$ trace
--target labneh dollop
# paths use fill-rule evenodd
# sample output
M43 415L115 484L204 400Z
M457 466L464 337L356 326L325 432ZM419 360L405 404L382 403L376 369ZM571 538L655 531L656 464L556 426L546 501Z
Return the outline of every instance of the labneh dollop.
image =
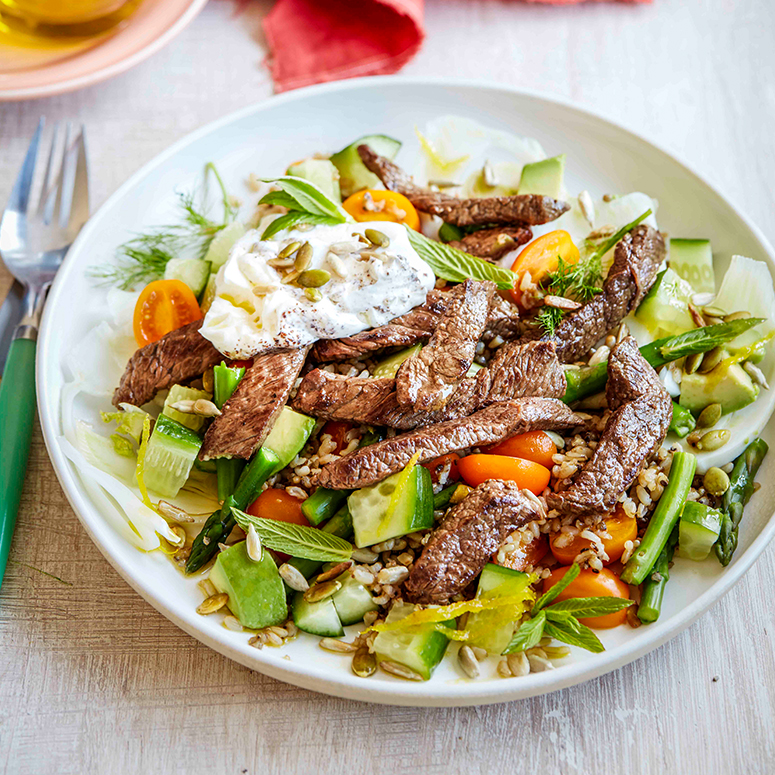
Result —
M306 231L292 230L280 232L272 239L260 241L260 230L250 231L234 245L226 262L217 274L215 298L205 317L201 332L222 353L236 359L248 358L267 349L305 346L321 339L345 337L381 325L423 303L436 282L433 272L414 250L402 225L388 221L317 226ZM311 292L300 284L305 278L293 278L295 268L278 264L291 262L277 257L292 243L308 243L313 251L306 271L321 270L331 277ZM379 231L390 243L380 248L365 237L368 229Z

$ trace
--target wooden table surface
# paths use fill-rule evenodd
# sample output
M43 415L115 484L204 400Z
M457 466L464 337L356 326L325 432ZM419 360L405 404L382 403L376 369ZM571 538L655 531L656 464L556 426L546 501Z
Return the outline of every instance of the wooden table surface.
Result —
M324 772L563 773L771 773L775 771L775 665L773 661L775 547L769 547L741 583L695 625L656 652L600 679L532 700L479 708L423 709L372 706L311 693L253 673L199 644L152 609L119 578L87 537L65 499L36 430L11 559L0 596L0 771L8 773L320 773ZM774 4L767 0L658 0L651 6L595 4L557 9L495 0L427 0L428 40L405 74L470 76L548 91L594 108L678 152L716 183L774 239L772 181L775 171ZM100 204L130 174L172 142L211 119L272 94L271 83L261 64L265 51L259 20L272 3L255 2L236 19L230 1L212 2L179 38L144 64L107 83L69 95L0 106L0 203L5 202L39 115L86 122L89 132L93 208ZM3 268L0 296L9 286Z

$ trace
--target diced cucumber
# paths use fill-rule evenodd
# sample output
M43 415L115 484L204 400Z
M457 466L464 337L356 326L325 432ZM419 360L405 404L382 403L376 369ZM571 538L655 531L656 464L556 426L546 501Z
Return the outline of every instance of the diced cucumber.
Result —
M233 394L246 371L245 367L229 367L223 362L214 367L213 371L214 389L214 402L220 410ZM223 502L233 494L238 480L245 466L245 461L239 458L230 458L222 457L216 459L217 485L218 499Z
M490 654L501 654L512 638L518 619L503 622L503 610L495 609L470 613L465 629L473 635L467 643L486 649ZM487 564L480 575L476 597L480 599L486 599L524 595L529 600L528 590L531 578L528 574L493 564Z
M428 680L436 666L441 662L450 640L432 624L415 627L410 631L397 630L379 633L374 643L374 648L379 658L397 662L415 671ZM415 606L401 601L396 601L388 614L386 622L391 623L404 618L414 611ZM453 630L455 626L454 619L440 624Z
M168 261L165 268L164 279L176 279L185 283L193 292L198 299L205 289L211 270L211 265L209 261L198 259L187 259L173 258Z
M394 158L401 146L401 142L397 140L384 135L369 135L361 138L330 157L330 161L334 164L339 173L339 184L342 197L345 198L358 191L365 189L381 188L382 184L378 177L367 169L361 160L357 150L358 146L362 144L368 145L373 151L391 160Z
M233 246L246 232L245 226L239 222L236 221L229 224L219 231L212 240L204 259L211 263L211 272L216 273L226 261Z
M286 406L282 410L270 433L262 446L273 451L278 457L280 461L276 470L278 471L287 466L303 448L315 427L316 422L313 418L295 411Z
M408 359L421 351L423 345L419 343L396 352L380 361L372 372L373 378L395 378L398 368Z
M216 273L211 273L208 279L199 304L202 315L206 314L214 301L216 293Z
M558 199L562 197L565 160L565 154L528 164L522 168L519 189L519 194L536 194L548 196Z
M374 602L372 594L360 583L353 578L352 571L348 570L337 579L344 586L331 597L342 625L347 626L362 621L365 614L378 609L378 605Z
M309 181L315 185L333 201L337 203L341 202L341 196L339 184L339 171L330 160L309 158L290 166L286 171L286 175L299 177Z
M659 274L654 284L641 303L636 312L635 317L642 322L654 337L672 336L693 329L695 325L688 308L688 304L695 292L691 285L675 273L672 269L668 268Z
M212 399L212 395L203 390L199 390L178 385L173 385L168 394L164 402L162 413L168 417L196 432L201 430L205 422L205 418L199 415L180 412L171 408L171 405L184 400Z
M242 541L220 552L208 577L218 591L229 595L228 607L243 626L257 629L282 623L287 618L287 608L285 588L270 551L264 551L259 562L252 561L247 553L246 542Z
M200 436L190 429L161 413L157 419L146 449L144 479L146 487L165 497L174 497L185 483L202 444Z
M700 503L692 501L686 501L681 514L679 525L679 552L681 556L691 560L700 561L707 558L720 533L722 520L724 515L721 511Z
M291 607L294 622L299 629L312 634L324 637L341 637L344 633L343 628L333 601L330 597L320 601L311 603L304 600L303 592L295 592Z
M356 547L362 548L433 526L433 494L430 473L421 465L410 466L380 482L353 492L348 498L348 505L353 521Z
M684 239L670 238L668 264L678 275L689 283L699 293L715 293L715 277L711 244L708 239Z

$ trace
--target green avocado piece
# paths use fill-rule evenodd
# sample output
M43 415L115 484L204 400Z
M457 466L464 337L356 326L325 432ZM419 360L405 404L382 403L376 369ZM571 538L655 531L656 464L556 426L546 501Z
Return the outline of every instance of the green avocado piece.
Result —
M717 403L721 405L723 413L730 413L749 405L757 398L759 390L745 370L739 364L735 363L725 367L721 366L706 374L683 374L679 404L687 408L695 414L701 412L708 404Z
M278 456L279 460L276 471L280 470L288 465L303 448L314 429L316 423L315 419L295 411L286 406L282 410L272 429L262 447L271 450Z
M536 194L548 196L558 199L562 196L565 161L567 157L563 154L558 156L525 165L522 170L519 187L519 194Z
M265 550L259 563L252 560L247 555L246 542L242 541L220 552L209 575L210 580L218 591L229 595L228 606L244 627L256 629L279 624L285 620L288 614L285 588L271 553Z
M330 160L309 158L292 165L287 170L285 174L302 178L314 184L325 194L336 203L341 202L341 198L339 182L339 171Z

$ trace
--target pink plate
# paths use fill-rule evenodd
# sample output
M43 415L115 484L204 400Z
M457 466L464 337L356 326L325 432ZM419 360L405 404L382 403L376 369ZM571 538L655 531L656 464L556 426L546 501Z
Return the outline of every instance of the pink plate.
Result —
M145 0L120 30L94 46L70 57L35 65L28 68L11 72L0 72L0 102L50 96L89 86L123 72L155 53L181 32L203 7L207 0Z

